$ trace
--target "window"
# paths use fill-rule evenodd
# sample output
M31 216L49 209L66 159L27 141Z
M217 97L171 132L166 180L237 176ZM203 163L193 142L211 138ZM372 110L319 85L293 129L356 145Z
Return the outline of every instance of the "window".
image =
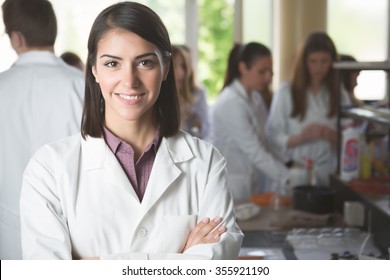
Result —
M228 55L233 44L233 32L234 4L232 0L215 0L211 1L207 0L198 0L199 14L199 25L198 48L199 52L198 75L200 81L205 88L211 100L215 99L222 88Z
M270 48L272 47L272 0L264 0L260 1L256 0L245 0L242 2L243 6L243 42L246 43L253 41L261 43L265 45Z
M337 47L338 53L349 54L353 56L359 61L383 61L387 59L388 21L388 0L376 0L375 2L364 0L328 0L328 32L334 41ZM355 89L356 96L360 99L365 100L380 100L384 98L386 94L386 74L382 71L361 71L358 80L358 85Z
M90 29L94 20L101 11L108 6L114 3L112 0L88 0L90 1L69 0L65 1L61 0L51 0L54 9L57 17L58 31L57 39L55 45L55 51L58 56L65 51L72 51L78 54L85 62L87 55L87 43ZM142 1L136 1L144 4L152 8L159 15L166 26L170 34L172 42L180 44L185 42L185 15L184 11L185 7L185 0L172 0L168 1L150 0L144 0ZM1 35L0 38L0 72L8 69L17 58L16 54L12 49L8 37L4 32L4 25L1 17L0 24ZM5 1L0 0L0 5Z

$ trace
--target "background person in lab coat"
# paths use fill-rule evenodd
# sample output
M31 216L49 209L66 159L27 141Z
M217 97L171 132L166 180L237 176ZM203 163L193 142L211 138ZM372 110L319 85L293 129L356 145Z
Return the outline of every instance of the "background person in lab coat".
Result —
M236 224L232 200L229 192L224 158L210 144L179 130L180 118L171 57L171 45L167 30L157 15L144 5L133 2L123 2L110 6L101 12L92 26L88 43L85 100L81 133L44 147L35 154L25 171L21 200L21 217L23 256L27 259L72 259L87 258L120 259L236 259L244 236Z
M269 152L263 131L264 127L264 121L260 113L261 96L254 91L260 92L269 85L272 79L273 73L271 52L267 47L258 43L252 42L242 46L236 45L230 53L224 86L213 107L212 112L213 143L226 158L229 180L233 196L236 201L249 201L251 196L255 191L260 176L267 177L276 181L276 185L280 187L286 187L290 170L278 159Z
M336 149L337 136L336 129L337 97L340 91L340 85L336 78L337 71L331 66L337 59L336 49L331 39L325 32L314 32L308 36L297 58L293 69L291 81L284 84L276 91L272 102L271 109L266 127L267 136L275 152L286 161L293 161L302 164L308 157L314 161L314 169L317 179L317 184L328 185L329 181L329 175L335 171L336 165Z
M76 69L67 65L58 57L54 53L54 44L57 32L56 18L52 7L49 1L41 0L6 0L2 6L3 18L5 26L5 30L18 57L10 69L0 74L0 125L1 129L0 146L0 259L21 259L19 208L19 202L23 171L34 152L44 144L67 136L76 133L79 129L82 111L84 81L83 74Z
M174 45L172 48L172 57L175 69L175 79L176 87L178 92L181 115L181 129L189 133L202 139L207 139L209 131L209 122L208 107L205 90L203 89L195 83L195 77L190 55L189 49L182 45Z

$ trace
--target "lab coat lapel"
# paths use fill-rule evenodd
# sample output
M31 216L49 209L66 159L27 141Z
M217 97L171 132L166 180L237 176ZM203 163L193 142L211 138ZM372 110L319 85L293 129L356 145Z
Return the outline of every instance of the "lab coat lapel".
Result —
M243 98L248 105L250 109L249 111L252 117L251 121L257 132L261 138L262 139L264 139L263 130L264 124L260 114L260 108L257 108L258 104L253 100L257 98L252 95L256 95L261 93L253 92L249 95L247 93L245 89L240 82L236 79L233 84L233 86L240 97Z
M99 173L94 174L100 182L104 182L108 184L112 185L128 193L131 197L135 199L138 204L140 203L139 199L119 162L106 144L103 138L94 138L88 137L86 143L88 144L83 144L86 166L86 170L89 171L94 170Z
M156 157L141 206L141 212L145 215L156 203L168 188L174 187L175 180L181 175L182 171L177 167L177 163L191 159L193 155L187 143L180 132L177 136L168 138L163 138L157 153Z

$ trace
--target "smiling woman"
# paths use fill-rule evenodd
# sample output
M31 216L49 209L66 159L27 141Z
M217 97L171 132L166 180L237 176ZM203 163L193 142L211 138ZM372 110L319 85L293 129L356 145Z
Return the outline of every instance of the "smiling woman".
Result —
M41 148L31 160L25 172L20 203L23 255L27 259L237 259L243 236L236 223L232 200L228 188L225 160L214 147L179 130L179 110L171 60L171 45L167 30L158 16L146 6L132 2L121 2L105 9L100 13L92 26L88 42L85 96L81 133Z
M97 58L96 63L92 68L93 75L100 86L105 103L105 124L116 132L116 135L127 142L131 143L131 138L126 135L129 126L136 126L135 129L139 130L153 123L153 107L159 96L162 82L167 78L169 67L169 52L164 57L161 51L153 44L134 33L119 31L114 29L106 33L98 43ZM140 154L144 147L140 147L134 146L136 154ZM126 47L130 45L135 47L132 49Z

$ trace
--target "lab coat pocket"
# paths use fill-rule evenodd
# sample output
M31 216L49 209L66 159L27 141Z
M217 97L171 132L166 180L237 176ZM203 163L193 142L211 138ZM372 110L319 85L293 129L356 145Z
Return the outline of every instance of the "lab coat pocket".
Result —
M183 251L187 238L191 231L196 225L197 215L181 215L177 216L162 216L163 228L163 235L164 239L163 244L163 248L164 252L176 253L180 253Z

